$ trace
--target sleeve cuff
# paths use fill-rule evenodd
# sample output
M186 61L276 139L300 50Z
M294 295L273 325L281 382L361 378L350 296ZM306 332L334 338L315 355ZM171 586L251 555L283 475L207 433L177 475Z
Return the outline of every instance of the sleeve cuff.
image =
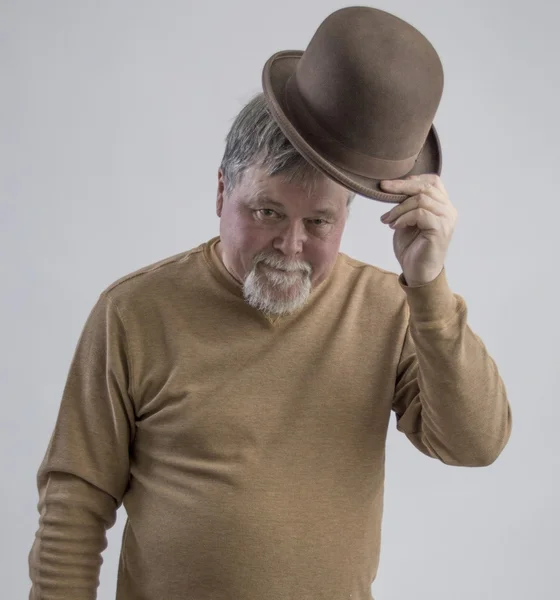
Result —
M399 284L406 294L411 316L415 323L428 323L433 324L439 322L447 322L452 314L455 312L457 300L448 284L444 267L438 276L432 281L422 285L414 286L408 286L405 281L403 272L398 277Z

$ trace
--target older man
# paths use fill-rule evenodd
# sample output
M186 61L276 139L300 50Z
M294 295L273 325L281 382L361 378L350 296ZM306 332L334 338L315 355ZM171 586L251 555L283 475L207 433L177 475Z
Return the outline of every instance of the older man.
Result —
M117 600L295 600L368 599L379 561L386 435L391 412L396 414L397 426L420 451L449 465L480 467L493 463L504 447L511 432L511 414L504 385L481 340L468 328L465 301L448 288L443 263L457 215L438 175L428 174L385 184L410 197L392 209L384 221L394 228L394 247L404 273L397 275L352 258L338 251L354 194L311 166L283 136L260 93L241 112L231 128L218 177L217 208L221 234L199 246L124 276L102 292L88 319L73 358L54 433L38 475L40 526L30 556L32 600L95 599L106 529L114 525L117 508L123 503L128 516L122 542Z
M393 410L398 427L419 451L448 465L484 467L497 459L511 434L511 412L502 378L479 337L468 327L466 302L447 285L444 261L458 216L441 181L441 149L433 121L443 87L442 64L434 48L419 31L394 15L368 7L346 7L324 20L305 51L275 52L263 68L263 92L248 103L231 126L218 176L217 207L221 234L189 250L122 277L99 294L76 348L55 429L38 475L40 526L29 558L33 600L89 600L95 598L102 549L121 503L128 514L121 550L116 600L369 600L379 561L387 427ZM340 253L340 244L354 192L395 206L381 218L394 231L393 246L402 271L398 276Z

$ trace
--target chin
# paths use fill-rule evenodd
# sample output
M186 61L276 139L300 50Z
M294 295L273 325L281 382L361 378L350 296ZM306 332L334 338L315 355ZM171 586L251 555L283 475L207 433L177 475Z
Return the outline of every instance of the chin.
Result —
M249 305L256 309L269 314L278 315L290 314L299 309L307 302L312 286L311 280L308 274L300 273L296 276L284 275L280 272L268 271L264 272L255 266L245 278L243 286L244 298Z

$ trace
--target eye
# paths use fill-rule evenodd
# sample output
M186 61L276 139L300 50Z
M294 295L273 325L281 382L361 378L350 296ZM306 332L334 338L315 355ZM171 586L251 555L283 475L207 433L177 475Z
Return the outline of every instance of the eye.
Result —
M261 208L263 209L258 209L253 212L260 214L264 218L268 218L274 216L271 214L261 214L264 213L272 213L278 217L281 217L277 212L272 209L266 208ZM314 226L319 227L323 227L328 225L328 221L320 218L310 219Z
M266 208L262 209L259 209L254 212L259 213L267 212L272 213L278 214L274 211L274 210ZM262 215L265 217L269 217L271 215Z

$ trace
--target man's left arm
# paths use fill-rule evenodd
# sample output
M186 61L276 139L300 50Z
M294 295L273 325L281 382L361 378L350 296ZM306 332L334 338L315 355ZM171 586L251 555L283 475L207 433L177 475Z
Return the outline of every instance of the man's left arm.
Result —
M495 363L488 353L482 341L467 325L467 308L463 298L449 289L444 263L457 219L457 212L440 177L429 173L380 182L386 191L404 195L405 199L380 218L394 230L393 244L396 256L402 268L399 282L406 295L405 309L408 323L397 371L393 408L397 416L397 429L405 433L418 450L449 465L472 466L486 466L495 461L505 446L511 434L512 418L505 387Z
M418 286L407 286L404 275L399 276L399 282L407 297L406 309L409 319L397 372L393 406L397 419L397 426L420 451L449 465L476 467L486 466L494 462L503 450L511 434L512 417L504 383L493 360L482 341L467 324L467 309L464 298L450 291L444 268L434 281Z

